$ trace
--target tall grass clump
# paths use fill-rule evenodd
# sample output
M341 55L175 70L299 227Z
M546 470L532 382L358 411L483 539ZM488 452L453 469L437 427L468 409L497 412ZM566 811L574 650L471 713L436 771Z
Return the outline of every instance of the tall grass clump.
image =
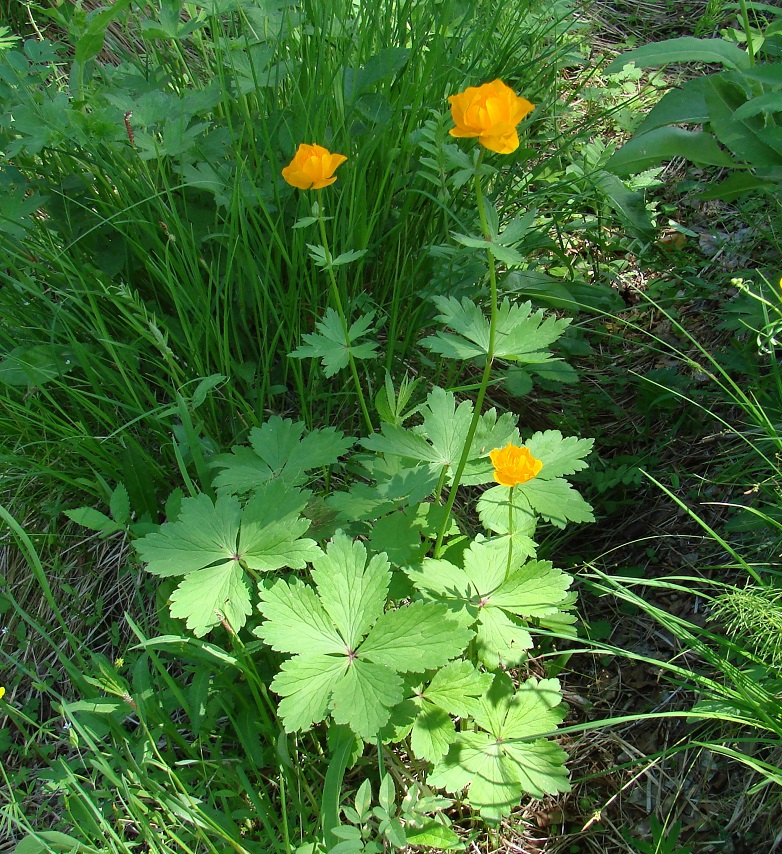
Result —
M419 294L451 287L458 276L449 263L431 252L467 214L466 201L431 176L445 165L422 168L421 127L444 109L446 95L464 85L503 76L541 105L540 116L553 101L570 9L564 4L418 3L356 4L338 1L268 7L246 0L221 3L132 5L123 1L91 12L68 3L46 10L65 42L29 40L1 53L0 178L9 207L0 224L4 259L0 292L0 415L6 460L75 481L82 465L108 479L138 480L143 469L149 492L161 488L163 460L188 466L247 433L266 410L293 411L312 424L314 407L324 404L329 418L353 420L355 408L338 377L325 397L321 371L288 357L328 304L330 287L308 256L313 231L292 226L312 213L279 175L300 142L317 140L351 159L328 209L330 240L360 256L356 262L333 268L348 313L372 311L383 339L386 369L404 359L433 310ZM360 378L371 398L378 388L375 368Z
M740 328L728 352L712 351L682 323L659 307L684 345L678 348L657 340L660 349L675 356L685 369L708 377L709 383L696 402L681 389L668 388L686 407L697 407L706 423L716 423L724 450L713 464L714 489L725 496L714 503L724 519L720 524L707 505L700 509L674 489L649 474L650 481L701 531L701 552L713 555L695 568L699 572L632 580L596 570L588 586L603 595L609 595L654 621L674 639L683 654L668 661L634 656L658 668L673 684L695 696L695 702L680 712L663 713L683 716L693 725L680 749L701 749L744 765L748 772L746 790L753 795L771 785L782 786L782 719L779 714L780 668L779 628L782 617L779 550L782 509L780 490L782 447L779 404L782 381L779 365L779 330L782 326L782 305L778 291L761 275L756 286L737 279L740 290L730 315L723 313L723 326ZM660 595L697 599L706 615L706 621L675 615L655 601Z

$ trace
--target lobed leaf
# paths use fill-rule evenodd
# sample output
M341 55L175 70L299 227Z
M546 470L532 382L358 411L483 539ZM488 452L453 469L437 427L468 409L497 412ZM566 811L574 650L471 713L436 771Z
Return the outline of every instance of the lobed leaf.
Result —
M449 663L437 671L423 694L426 699L450 714L461 717L465 717L472 714L477 700L486 694L494 678L493 674L478 671L469 660L457 660Z
M273 416L261 426L252 428L250 435L251 449L244 446L234 446L231 453L218 455L213 464L223 470L215 477L214 487L235 494L253 490L266 481L277 478L292 486L305 481L307 472L334 464L356 441L333 428L315 429L304 436L304 423Z
M303 655L345 654L347 650L344 640L335 629L314 590L295 578L289 582L280 580L269 586L260 585L258 609L266 621L255 629L254 633L273 649L282 652Z
M422 465L412 468L401 468L389 476L381 475L375 485L359 483L352 486L349 492L335 493L327 498L326 504L337 511L341 520L352 521L376 518L392 510L396 507L419 503L435 490L439 477L439 471L435 465Z
M383 612L391 575L389 563L384 555L376 555L367 562L367 551L360 541L353 541L340 531L327 547L326 553L313 560L312 576L317 588L322 606L337 628L349 650L355 651L360 641Z
M535 433L525 444L532 455L543 463L543 467L536 477L537 480L549 480L571 474L587 468L588 464L584 459L592 450L594 443L594 439L583 439L575 437L564 438L561 432L557 430L549 430L542 432Z
M306 333L302 336L305 343L290 354L290 358L320 358L326 377L331 377L349 364L351 354L354 359L368 359L375 358L378 344L374 342L355 343L369 330L374 315L370 313L364 315L352 324L348 330L343 327L341 319L334 309L327 308L323 318L315 324L317 333Z
M408 606L387 612L379 619L360 648L359 657L387 665L400 672L421 672L439 667L465 650L474 632L449 619L448 609L444 605L421 602L416 602Z
M445 755L456 736L456 728L450 716L442 709L431 703L424 702L420 711L416 718L411 731L411 747L414 754L419 758L431 762L435 762Z
M282 697L278 707L278 711L287 732L307 730L315 723L320 722L326 715L333 688L342 678L349 665L347 656L313 655L311 656L297 656L283 663L280 670L271 682L270 688Z
M261 486L247 503L242 514L242 521L238 547L239 557L249 568L262 571L269 571L284 567L300 569L322 553L314 540L301 538L310 526L309 520L302 518L299 514L306 504L309 495L287 486L281 481L272 481Z
M202 637L224 618L235 631L241 629L252 611L249 590L244 580L244 572L237 559L214 565L188 574L171 594L170 612L172 617L186 620L187 627L198 637Z
M478 656L489 670L496 670L501 666L510 667L520 664L526 657L526 651L534 645L529 631L515 619L497 607L488 607L480 610L476 627L475 647Z
M422 425L409 429L388 424L382 424L381 434L375 434L361 441L365 447L376 452L419 461L434 466L447 468L451 480L466 440L473 413L472 401L464 401L457 405L455 395L436 386L428 396L426 405L421 408ZM492 467L486 458L493 448L518 438L514 415L507 413L498 418L496 410L492 409L482 415L470 451L470 457L463 481L466 484L486 483L491 477Z
M546 481L538 478L533 479L516 487L515 491L519 491L519 500L523 496L529 503L532 510L557 527L564 528L568 521L578 523L595 521L591 506L583 498L568 482L561 478Z
M334 720L338 723L348 724L356 733L367 741L372 741L384 725L389 721L391 710L403 697L403 681L394 670L383 665L360 659L351 661L343 678L334 686L331 705Z
M548 347L561 336L571 320L546 317L543 311L539 310L532 314L532 304L528 302L517 305L505 300L499 305L495 334L495 358L532 363L544 362L551 358ZM439 331L422 342L427 348L448 358L466 359L489 354L490 323L482 310L471 300L465 297L460 301L453 297L436 297L435 302L440 312L437 319L458 334L453 334Z
M146 564L149 572L162 577L182 575L198 570L217 562L225 563L233 560L237 549L237 537L241 519L241 510L238 500L232 497L219 497L214 504L206 494L183 500L179 517L176 521L164 523L159 530L137 540L135 545L140 557Z
M426 597L447 607L449 618L468 628L475 625L476 634L475 643L477 654L489 669L496 669L501 663L506 666L520 663L533 643L528 628L518 619L553 615L567 598L571 578L547 562L529 562L519 567L522 556L512 552L509 560L507 540L476 541L465 551L463 571L444 560L425 560L420 568L411 568L407 574Z
M474 720L485 732L458 732L448 752L435 766L428 779L430 785L441 787L455 794L468 787L466 801L487 819L498 820L518 803L523 792L539 798L545 795L569 790L565 752L555 744L537 736L554 731L563 716L560 709L561 697L558 681L529 679L516 692L507 674L498 674L481 703Z

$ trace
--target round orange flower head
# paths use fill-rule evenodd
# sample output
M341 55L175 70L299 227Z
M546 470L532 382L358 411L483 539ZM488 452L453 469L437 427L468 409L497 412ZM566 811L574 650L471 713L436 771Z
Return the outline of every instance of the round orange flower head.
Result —
M509 443L505 448L493 450L489 455L494 468L494 478L496 482L504 486L511 487L527 482L536 476L541 470L543 466L542 461L536 459L526 447L519 447Z
M502 154L513 153L519 146L519 139L516 126L536 107L525 98L517 96L514 91L503 82L498 79L477 87L468 87L464 92L448 97L455 127L449 131L451 136L466 138L478 138L479 143L489 150Z
M337 168L348 159L345 155L330 152L325 148L316 144L300 144L290 164L282 169L282 176L287 183L302 190L313 189L320 189L334 183L337 179L334 173Z

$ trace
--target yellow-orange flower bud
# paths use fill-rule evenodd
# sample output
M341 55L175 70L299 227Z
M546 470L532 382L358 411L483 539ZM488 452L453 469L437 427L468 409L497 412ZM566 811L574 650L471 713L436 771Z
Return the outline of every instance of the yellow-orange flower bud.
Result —
M477 87L469 87L464 91L448 98L451 105L452 117L456 126L448 132L454 137L473 138L477 137L480 144L492 151L502 154L512 153L520 146L516 127L526 115L534 109L534 105L524 98L516 95L514 91L503 82L498 79Z
M542 461L536 459L526 447L519 447L509 443L505 448L493 450L489 455L494 468L494 479L501 485L511 487L527 482L536 476L541 470L543 466Z
M336 181L335 170L348 159L345 155L330 152L325 148L316 144L300 144L298 149L290 164L282 169L282 176L287 183L302 190L313 189L319 189L328 186Z

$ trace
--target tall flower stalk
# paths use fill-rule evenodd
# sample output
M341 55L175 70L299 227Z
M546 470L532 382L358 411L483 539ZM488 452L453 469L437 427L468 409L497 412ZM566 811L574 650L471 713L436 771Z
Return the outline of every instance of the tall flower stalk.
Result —
M362 414L369 433L374 430L353 354L350 350L349 326L336 279L333 270L332 257L327 238L322 200L322 189L336 182L337 178L334 173L338 167L348 159L345 155L331 152L319 144L299 144L296 154L291 161L282 171L282 176L288 184L302 190L317 190L317 218L322 246L327 262L324 266L328 273L334 306L342 324L351 372L356 389Z
M487 247L490 295L489 337L485 364L474 406L473 414L445 507L445 511L436 541L434 553L435 558L440 556L445 532L448 528L457 490L464 472L481 415L483 403L490 379L494 357L498 303L496 265L491 249ZM479 172L485 151L481 150L476 165L474 179L474 185L482 233L487 241L492 238L484 208L484 196Z
M450 135L459 138L477 138L482 148L476 163L474 173L474 185L481 230L485 240L490 243L493 237L486 216L480 170L486 149L501 154L513 153L519 146L517 126L534 108L533 104L518 95L500 79L475 87L469 87L462 92L449 97L454 127L449 131ZM473 415L449 493L441 526L438 532L434 553L435 558L440 556L445 532L448 528L457 490L464 472L481 415L494 361L498 305L497 277L495 260L490 245L487 249L490 297L489 337L485 364L474 406Z
M343 327L346 344L349 348L349 326L342 302L341 296L332 265L329 263L326 268L328 273L334 305ZM373 426L359 377L355 359L352 353L348 348L349 366L356 389L362 414L369 433L373 432ZM320 190L318 190L317 217L322 245L326 253L326 257L331 260L332 256L330 250L327 237Z

